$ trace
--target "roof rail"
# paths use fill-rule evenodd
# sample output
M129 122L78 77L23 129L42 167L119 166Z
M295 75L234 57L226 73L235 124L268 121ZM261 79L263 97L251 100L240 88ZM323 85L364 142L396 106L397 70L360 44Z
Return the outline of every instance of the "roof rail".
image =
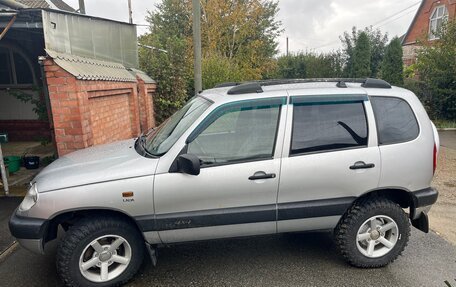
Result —
M241 84L240 84L233 87L227 92L227 94L232 95L244 94L251 93L262 93L263 91L260 83L254 82L249 82Z
M391 89L392 87L389 83L383 80L379 79L367 78L363 84L361 86L365 88L378 88L387 89Z
M363 79L359 78L311 78L309 79L280 79L264 80L244 82L243 83L233 82L223 83L216 86L216 88L227 87L232 87L227 93L231 95L250 93L259 93L263 92L262 87L266 86L270 86L292 84L309 83L334 82L338 88L347 88L347 83L360 83L362 87L367 88L374 88L389 89L393 87L389 83L385 81L380 79L366 78Z
M221 83L214 86L214 88L230 87L239 85L242 83L236 82L224 82L226 83Z

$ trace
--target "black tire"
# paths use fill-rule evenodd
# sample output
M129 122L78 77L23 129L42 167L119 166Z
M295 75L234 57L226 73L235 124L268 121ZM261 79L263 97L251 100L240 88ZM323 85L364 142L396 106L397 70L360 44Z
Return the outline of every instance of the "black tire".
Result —
M363 268L376 268L385 266L395 260L403 251L407 245L410 234L410 223L406 213L399 205L385 198L377 197L373 197L356 201L341 219L335 230L335 238L336 244L340 252L346 261L353 266ZM374 216L380 215L387 216L394 220L398 228L398 238L396 243L390 251L381 257L373 258L364 255L357 247L357 235L358 231L365 221Z
M137 272L143 261L145 250L145 245L144 240L135 226L126 220L120 217L97 216L93 218L86 218L82 219L69 228L59 244L56 257L57 271L66 286L92 286L96 287L109 286L118 286L123 284L130 280ZM131 258L126 268L121 274L109 281L103 282L93 282L84 277L79 268L79 263L80 257L86 247L94 240L105 235L115 235L123 237L131 247Z

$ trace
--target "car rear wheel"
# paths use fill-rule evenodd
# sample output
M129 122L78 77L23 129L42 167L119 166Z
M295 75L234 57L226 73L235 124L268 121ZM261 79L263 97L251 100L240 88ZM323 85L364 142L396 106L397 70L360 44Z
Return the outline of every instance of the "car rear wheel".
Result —
M57 270L64 283L68 286L117 286L129 281L138 270L143 260L144 252L144 241L136 228L129 222L119 217L97 217L96 219L86 218L79 221L69 229L60 243L57 252Z
M343 257L352 265L358 267L367 268L382 267L392 262L402 253L406 246L410 235L410 224L407 216L401 207L397 204L385 198L369 198L355 202L353 205L342 218L335 230L335 237L336 243Z

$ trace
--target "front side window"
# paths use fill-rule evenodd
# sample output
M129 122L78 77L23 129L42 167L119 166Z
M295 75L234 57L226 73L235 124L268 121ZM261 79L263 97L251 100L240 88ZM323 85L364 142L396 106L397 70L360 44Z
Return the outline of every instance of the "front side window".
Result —
M269 105L263 105L259 104L253 104L249 106L244 104L238 106L234 105L216 112L217 116L208 120L202 130L188 145L188 153L198 156L201 161L203 166L226 164L244 161L268 159L273 157L275 142L278 126L281 105L277 104Z
M446 7L447 6L442 5L435 8L432 13L430 18L429 37L430 40L438 39L439 38L438 34L440 30L444 24L448 19L448 11Z
M291 149L290 154L293 155L312 152L318 152L361 147L366 147L368 134L367 122L363 102L357 102L311 103L295 104L293 110L293 124Z
M377 124L379 144L383 145L411 141L417 137L419 133L419 127L414 114L409 104L405 101L399 98L374 96L376 97L371 97L371 101Z

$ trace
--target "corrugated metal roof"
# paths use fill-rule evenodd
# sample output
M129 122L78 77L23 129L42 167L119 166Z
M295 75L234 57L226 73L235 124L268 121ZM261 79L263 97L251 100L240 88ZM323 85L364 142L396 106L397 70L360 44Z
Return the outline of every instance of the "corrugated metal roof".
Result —
M76 12L76 10L70 6L65 2L61 0L50 0L58 9L71 12Z
M58 9L70 12L74 12L77 11L63 1L61 0L16 0L16 1L29 7L30 8L55 8L51 5L53 5Z
M156 81L154 80L148 75L144 72L143 71L132 68L130 69L129 69L134 75L139 77L141 79L147 84L156 84Z
M30 8L51 8L49 4L48 4L46 0L16 0L16 1L29 7Z
M54 59L55 63L78 79L83 80L98 80L107 81L130 82L136 82L136 77L125 68L122 64L104 61L81 57L60 53L47 49L46 50L47 54Z

